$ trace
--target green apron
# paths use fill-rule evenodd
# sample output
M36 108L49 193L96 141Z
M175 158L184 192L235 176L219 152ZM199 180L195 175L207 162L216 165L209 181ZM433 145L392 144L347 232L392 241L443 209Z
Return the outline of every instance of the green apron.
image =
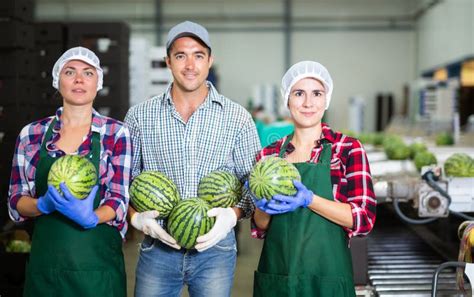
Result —
M352 272L352 263L346 235L342 227L313 212L308 208L299 208L292 212L272 216L271 222L267 231L258 269L255 273L254 286L254 297L277 297L281 296L290 297L314 296L341 297L355 296ZM330 174L331 144L323 143L322 154L318 163L294 163L302 178L302 183L317 195L334 201ZM285 152L287 146L293 135L289 135L280 153L281 158Z
M58 212L57 211L36 218L31 247L30 259L27 267L24 291L24 296L73 297L106 296L115 297L126 296L126 282L121 237L117 229L106 224L99 224L94 228L86 230ZM35 183L38 198L47 191L47 176L50 168L55 159L47 154L46 143L51 137L56 120L52 121L42 143L36 174ZM87 157L91 159L97 170L99 166L100 146L99 133L93 133L91 153ZM94 209L98 207L100 202L100 189L94 199Z

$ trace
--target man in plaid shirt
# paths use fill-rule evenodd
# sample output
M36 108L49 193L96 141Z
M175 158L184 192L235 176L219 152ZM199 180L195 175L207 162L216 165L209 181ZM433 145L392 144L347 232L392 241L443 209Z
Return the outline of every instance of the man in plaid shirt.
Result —
M213 61L210 42L207 30L200 25L187 21L173 27L168 34L166 63L172 73L174 80L165 92L131 108L128 113L125 120L130 130L134 150L132 174L133 178L143 171L154 170L162 172L174 181L183 199L197 197L198 184L202 177L217 169L225 170L234 174L242 181L249 174L260 146L255 125L250 115L244 108L219 94L212 84L206 80ZM139 213L130 207L131 224L146 235L141 247L136 273L135 296L180 296L184 284L188 284L188 290L191 296L221 297L230 296L236 261L236 243L233 229L238 219L249 217L253 211L253 203L247 194L241 200L234 208L212 208L207 215L217 218L214 227L206 234L197 238L195 249L184 249L165 231L164 222L155 220L158 214L155 210Z

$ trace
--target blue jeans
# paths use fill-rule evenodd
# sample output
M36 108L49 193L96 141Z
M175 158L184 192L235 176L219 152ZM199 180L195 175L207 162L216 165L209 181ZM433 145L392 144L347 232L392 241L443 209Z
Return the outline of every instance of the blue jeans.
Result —
M188 285L188 290L191 297L221 297L230 296L232 287L236 262L236 241L233 229L224 239L214 246L203 252L198 252L194 249L188 250L184 249L176 250L164 244L160 241L147 236L141 244L139 257L136 272L135 297L180 297L184 284Z

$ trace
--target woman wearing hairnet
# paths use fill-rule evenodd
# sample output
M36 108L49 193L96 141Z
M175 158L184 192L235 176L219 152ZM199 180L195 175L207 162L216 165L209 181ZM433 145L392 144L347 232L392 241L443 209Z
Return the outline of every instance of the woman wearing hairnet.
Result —
M333 89L333 82L326 68L317 62L303 61L292 66L282 78L282 94L295 126L294 133L281 139L266 147L259 153L257 160L271 155L281 157L294 164L302 177L302 182L294 181L297 192L294 196L274 195L269 201L262 199L256 202L257 207L253 217L253 225L252 236L265 239L254 283L254 296L330 296L335 297L356 296L353 281L351 256L348 246L351 236L368 234L372 228L375 221L376 204L368 162L364 149L359 141L332 130L327 124L321 122L325 111L329 106Z
M24 292L24 296L126 296L126 282L122 249L122 240L127 228L125 217L128 206L128 191L131 163L131 143L128 129L119 121L101 115L92 108L98 90L102 89L103 75L99 60L93 52L85 48L76 47L68 50L56 61L52 71L53 85L62 96L62 105L53 116L36 121L24 127L18 137L13 162L9 193L9 214L14 221L19 222L29 219L35 220L31 252L27 268ZM61 184L62 195L52 186L47 186L47 178L50 167L56 159L67 154L84 156L90 159L98 171L98 182L86 199L80 200L72 196L65 185Z

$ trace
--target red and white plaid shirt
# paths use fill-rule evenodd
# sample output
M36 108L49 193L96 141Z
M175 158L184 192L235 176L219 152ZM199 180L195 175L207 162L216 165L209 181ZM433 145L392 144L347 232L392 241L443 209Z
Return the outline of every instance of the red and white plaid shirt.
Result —
M352 228L344 228L349 238L358 235L367 235L372 229L374 225L376 217L376 202L369 165L365 150L360 142L356 139L332 130L328 125L323 123L322 126L322 138L327 140L332 145L331 168L331 177L334 200L343 203L347 203L351 206L353 219L354 224ZM287 137L284 137L261 150L257 157L257 161L267 156L274 155L278 156L283 145ZM317 163L320 157L323 146L318 143L312 150L309 162ZM258 229L252 221L252 237L257 238L264 238L265 233ZM285 157L294 151L294 147L290 141L287 147L287 151L283 157Z

